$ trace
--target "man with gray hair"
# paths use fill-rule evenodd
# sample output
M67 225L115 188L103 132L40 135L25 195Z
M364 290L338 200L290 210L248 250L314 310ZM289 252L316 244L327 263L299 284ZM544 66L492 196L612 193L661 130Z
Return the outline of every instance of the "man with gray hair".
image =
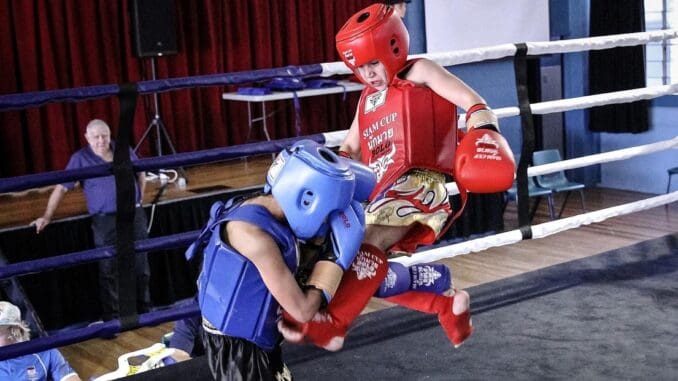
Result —
M114 245L116 241L116 189L114 176L110 176L91 178L79 181L84 193L88 210L91 216L91 224L95 247ZM88 145L79 150L72 155L65 169L76 169L109 163L113 161L114 143L111 139L111 132L107 123L99 119L93 119L87 124L85 136ZM99 286L103 320L110 320L119 317L118 302L118 293L117 262L115 258L99 260ZM137 253L135 266L137 305L137 313L149 312L151 306L149 287L150 271L146 253ZM134 240L147 239L147 217L142 207L142 203L145 186L145 172L138 172L136 176L135 188L136 194L136 206L134 220ZM49 224L58 206L66 192L75 188L75 181L56 185L51 194L44 214L31 223L39 234ZM135 161L138 157L130 147L130 158Z
M0 380L19 380L41 381L45 380L66 381L80 381L81 379L56 348L40 352L21 356L6 360L0 362ZM26 322L21 319L21 314L18 307L6 301L0 301L0 347L30 340L30 331Z

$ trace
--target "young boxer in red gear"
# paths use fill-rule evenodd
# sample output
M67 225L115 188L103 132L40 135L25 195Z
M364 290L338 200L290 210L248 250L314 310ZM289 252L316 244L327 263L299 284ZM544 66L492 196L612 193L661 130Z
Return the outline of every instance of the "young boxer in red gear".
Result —
M389 6L375 4L358 12L347 21L336 36L336 44L340 57L365 85L354 120L340 149L346 156L360 160L373 169L378 181L365 212L366 231L364 243L350 270L346 271L333 301L308 324L296 324L288 319L280 326L284 336L291 341L306 340L330 350L339 350L349 325L360 313L386 276L386 252L413 252L418 245L433 243L444 231L446 223L452 212L445 186L445 175L454 176L464 197L467 190L485 193L501 192L509 188L513 182L515 166L508 144L498 131L497 119L479 95L459 79L437 64L427 59L407 60L409 36L402 21ZM437 315L454 346L460 345L472 332L467 292L451 290L448 295L425 292L407 292L387 299L409 308ZM467 110L467 133L457 146L456 106ZM366 267L372 276L360 276Z

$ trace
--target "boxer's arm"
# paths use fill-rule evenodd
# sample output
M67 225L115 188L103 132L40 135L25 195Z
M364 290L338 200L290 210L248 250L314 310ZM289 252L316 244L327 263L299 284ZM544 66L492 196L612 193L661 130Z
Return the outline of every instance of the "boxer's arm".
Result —
M344 271L350 266L358 252L359 248L364 237L364 213L362 205L358 202L354 202L343 211L336 211L329 215L329 223L331 231L330 238L332 245L332 251L325 254L316 264L308 281L308 285L312 286L322 291L327 302L329 302L335 294L343 275Z
M266 286L281 307L299 322L305 322L310 320L319 308L323 299L322 291L311 288L304 292L298 285L292 273L285 263L279 248L272 237L255 225L241 221L232 221L224 225L227 236L226 242L253 263L258 270Z
M341 155L347 157L342 152L346 154L351 158L356 160L360 160L360 149L359 130L358 115L359 111L357 108L355 115L348 132L346 137L340 146L339 151Z
M406 79L420 85L428 87L436 93L454 104L466 110L472 106L479 103L485 103L484 99L474 90L466 84L460 79L449 72L445 68L434 62L424 58L417 61L406 75Z

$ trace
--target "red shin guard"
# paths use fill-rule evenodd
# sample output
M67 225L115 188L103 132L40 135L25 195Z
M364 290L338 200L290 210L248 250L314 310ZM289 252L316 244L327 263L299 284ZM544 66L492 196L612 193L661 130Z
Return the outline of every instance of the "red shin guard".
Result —
M338 289L325 311L317 313L313 320L303 325L303 333L307 340L322 348L335 351L340 349L343 344L343 339L349 326L363 310L387 274L388 266L386 254L377 247L367 244L362 244L358 254L349 268L344 274Z
M470 309L459 315L455 315L452 311L454 296L446 296L422 292L411 291L398 295L387 298L385 300L402 306L411 309L429 314L437 314L440 323L448 338L456 348L460 346L473 332L470 314Z

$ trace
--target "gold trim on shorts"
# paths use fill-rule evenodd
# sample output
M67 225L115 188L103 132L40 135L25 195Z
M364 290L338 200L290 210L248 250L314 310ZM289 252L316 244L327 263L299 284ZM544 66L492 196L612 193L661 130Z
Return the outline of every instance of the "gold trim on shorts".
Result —
M434 171L418 169L414 169L407 172L396 180L393 185L384 192L382 197L371 202L365 211L367 224L393 226L408 226L417 222L429 227L434 231L436 236L440 233L446 222L451 211L448 193L445 187L445 178L443 174Z

